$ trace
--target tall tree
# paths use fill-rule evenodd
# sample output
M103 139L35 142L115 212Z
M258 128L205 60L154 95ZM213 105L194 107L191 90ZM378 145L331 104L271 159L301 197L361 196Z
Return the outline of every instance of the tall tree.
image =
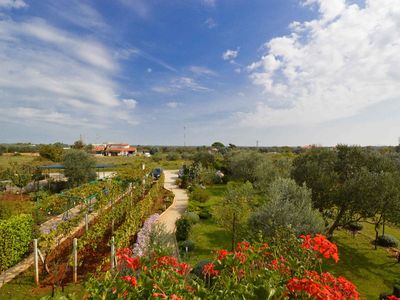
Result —
M231 246L233 250L240 236L243 234L250 211L250 205L253 199L254 191L251 183L247 182L243 184L240 184L229 182L227 188L224 198L220 205L215 208L216 217L218 221L226 231L228 231L231 237Z
M73 186L77 186L90 181L96 179L96 173L95 171L96 163L93 157L89 154L83 151L79 150L71 150L66 153L64 159L65 175L68 179L69 183Z
M10 167L7 171L9 180L11 180L14 185L20 189L20 194L22 198L23 187L24 188L32 179L32 168L28 165L20 165L14 162L12 162Z

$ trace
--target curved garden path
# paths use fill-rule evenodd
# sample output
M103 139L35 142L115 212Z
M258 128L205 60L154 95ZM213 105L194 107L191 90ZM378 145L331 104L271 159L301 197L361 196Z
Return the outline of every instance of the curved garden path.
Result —
M176 220L180 218L186 210L188 206L188 198L186 190L180 188L174 183L178 177L178 170L164 170L165 179L164 186L166 189L172 191L174 194L174 199L172 204L166 211L162 213L158 221L159 223L164 224L166 232L171 236L171 241L172 245L176 245L175 238L175 224Z

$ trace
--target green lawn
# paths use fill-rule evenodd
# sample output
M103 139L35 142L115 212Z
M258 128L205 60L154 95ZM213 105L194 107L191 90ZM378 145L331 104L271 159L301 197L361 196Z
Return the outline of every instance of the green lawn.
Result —
M210 259L213 255L213 251L223 248L230 248L230 237L224 229L219 226L214 218L211 218L206 220L200 220L200 222L193 226L190 236L190 239L195 242L195 250L189 254L188 260L193 265L204 259ZM226 185L214 185L206 189L211 198L204 203L200 203L193 201L192 206L201 205L209 208L211 213L214 206L220 202L226 189Z
M50 300L51 292L51 287L39 288L35 287L33 276L33 268L31 268L27 271L20 275L10 282L6 284L0 288L0 299L8 300L9 299L16 300L39 299L43 297L49 296ZM56 296L63 296L72 295L76 296L73 299L82 299L84 295L85 291L82 286L83 285L79 284L68 284L64 289L64 294L61 290L61 286L56 289ZM56 297L52 299L58 299Z
M400 264L396 262L395 258L390 256L387 250L381 247L376 250L371 242L373 240L363 234L359 234L354 238L347 231L342 230L335 233L334 241L337 245L339 250L340 260L338 264L331 263L326 265L326 269L338 276L343 276L355 283L361 295L367 299L377 299L380 293L386 291L391 291L395 282L400 280ZM367 228L366 232L370 231Z

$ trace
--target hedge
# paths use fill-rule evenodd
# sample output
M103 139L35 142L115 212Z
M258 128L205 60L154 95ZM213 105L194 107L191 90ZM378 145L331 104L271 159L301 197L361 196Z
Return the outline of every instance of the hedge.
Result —
M31 242L33 238L33 224L34 224L32 216L27 214L21 214L12 217L6 220L0 221L0 270L3 271L7 269L20 261L28 251L30 247Z

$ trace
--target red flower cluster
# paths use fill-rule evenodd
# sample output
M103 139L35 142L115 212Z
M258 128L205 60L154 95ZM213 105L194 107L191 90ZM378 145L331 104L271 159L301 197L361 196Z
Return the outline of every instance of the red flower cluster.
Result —
M136 287L138 285L137 280L135 276L122 276L121 279L129 283L131 286Z
M234 249L237 251L244 251L252 249L252 248L249 242L243 241L244 242L239 242L236 248Z
M234 257L239 260L242 264L246 261L246 256L243 252L237 251L234 252Z
M302 247L305 248L312 249L319 252L327 259L331 258L337 263L339 260L338 250L336 245L330 242L324 235L318 234L314 237L310 237L312 236L310 235L303 236L305 235L300 236L303 240L303 242Z
M169 265L171 266L178 267L178 261L175 257L167 256L163 256L158 258L158 267L165 265Z
M184 263L179 263L177 259L174 257L168 256L158 257L158 264L154 267L158 268L164 266L172 266L175 271L179 274L181 275L185 275L189 273L191 270L192 269L191 266L183 262Z
M291 272L290 268L285 264L288 261L282 257L281 256L280 260L276 260L276 259L271 261L270 266L273 269L278 271L282 274L290 274Z
M298 279L300 278L293 278L289 280L286 286L287 291L291 295L304 292L314 299L321 300L343 300L352 299L356 300L361 299L359 295L354 284L342 277L335 277L328 272L324 273L320 275L314 271L306 271L306 278Z
M211 261L210 263L206 264L203 268L202 270L203 274L210 276L217 276L219 273L219 271L214 269L215 266L214 265Z
M393 295L391 295L386 298L389 300L400 300L400 298L397 297Z
M227 250L223 249L219 250L217 252L218 255L217 258L219 260L223 260L226 256L230 254L231 253Z
M137 270L141 268L140 261L139 263L139 258L130 256L132 255L132 251L128 248L123 248L125 249L120 249L117 253L117 257L118 257L120 261L124 262L127 268L134 270Z

